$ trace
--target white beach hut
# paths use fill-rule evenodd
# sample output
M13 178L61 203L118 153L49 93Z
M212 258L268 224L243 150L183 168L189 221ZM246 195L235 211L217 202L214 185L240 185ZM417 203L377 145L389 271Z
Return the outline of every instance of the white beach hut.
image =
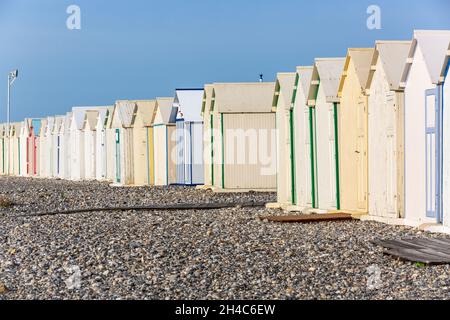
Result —
M339 106L338 89L341 76L344 68L345 58L321 58L315 60L309 91L307 104L311 108L313 127L310 126L312 149L313 150L311 160L313 170L312 173L312 196L314 200L314 208L325 211L340 210L339 166L338 141L338 110Z
M6 168L6 162L7 164L6 157L7 156L6 149L6 143L7 145L6 138L6 125L4 124L0 124L0 154L1 152L0 159L0 175L5 175L7 171Z
M444 232L450 233L450 159L450 139L448 139L450 132L450 80L449 76L450 62L450 42L449 44L444 63L442 68L440 80L443 82L442 89L443 118L443 171L443 220Z
M25 119L22 123L20 131L19 139L20 157L19 162L20 160L20 176L26 177L29 176L29 158L30 158L28 145L29 141L30 131L30 125L31 119Z
M79 180L83 180L85 176L85 151L84 140L83 127L85 118L85 114L87 110L92 110L92 107L73 107L70 122L70 179L75 181Z
M156 104L155 115L152 122L154 146L154 184L157 186L162 186L176 184L176 108L173 107L174 98L156 98Z
M83 133L84 137L84 163L85 171L84 180L92 180L96 179L96 152L97 148L96 141L96 136L97 120L99 113L97 110L87 110L84 115Z
M112 111L110 112L108 117L106 121L106 146L107 144L106 151L106 181L114 182L116 175L115 176L116 169L116 137L115 128L112 127L112 123L114 111L114 107L112 107Z
M11 176L19 176L21 171L21 164L20 157L21 159L20 151L21 153L20 142L20 134L22 123L18 122L16 123L12 123L10 129L10 167L9 171Z
M45 173L48 154L47 147L47 142L46 133L48 120L47 118L43 118L41 122L41 126L39 129L39 172L38 177L41 178L45 178Z
M178 89L175 91L174 106L177 110L176 127L176 164L177 168L176 175L176 180L177 184L192 185L202 185L204 181L203 152L203 119L201 113L204 89Z
M213 89L213 84L206 84L204 88L203 98L202 103L202 108L201 115L203 119L203 150L204 186L207 188L212 186L212 166L211 159L212 149L211 136L212 138L211 131L213 118L210 112L211 101Z
M72 113L70 112L63 116L58 132L60 156L59 163L59 172L58 177L62 179L70 179L70 165L71 161L70 138L70 126L72 118Z
M62 160L61 151L61 139L60 132L61 126L64 120L64 116L56 116L54 121L54 125L51 133L52 141L52 158L53 156L52 163L53 161L52 170L52 174L51 176L55 178L59 178L60 176L61 164Z
M290 73L278 73L275 87L272 110L276 113L277 143L277 203L282 206L289 206L294 203L295 195L295 188L294 183L295 175L293 161L294 157L293 134L293 130L292 98L296 77L296 72Z
M96 172L96 179L100 181L107 180L107 173L108 169L107 167L108 163L107 158L108 152L108 148L112 148L107 144L107 126L109 118L112 116L113 108L114 107L110 106L105 108L98 111L98 115L96 121L96 162L95 166Z
M44 134L46 153L45 157L44 170L44 177L49 178L53 177L53 170L55 163L54 158L55 143L53 134L55 125L56 118L53 116L49 116L51 117L47 117L47 123Z
M405 102L405 110L404 114L405 120L405 142L405 204L404 209L405 223L414 226L432 223L441 224L443 219L442 178L442 86L441 72L450 42L450 31L419 30L414 32L413 39L403 73L400 87L404 88Z
M38 164L39 162L38 169L38 174L37 176L41 178L45 178L45 169L46 157L48 156L47 151L47 146L46 148L47 142L46 144L47 140L45 136L45 131L46 133L48 119L44 117L41 121L41 125L39 129L39 137L38 142L39 140L38 149L39 159Z
M403 137L404 131L404 94L400 86L400 82L403 70L412 41L377 41L365 93L368 95L368 134L369 138L368 149L368 184L369 208L368 213L371 219L381 221L388 222L392 219L398 219L404 216L403 206L404 176L404 141Z
M296 76L294 88L292 96L292 120L291 129L293 132L293 150L294 160L291 165L293 170L294 181L293 183L294 187L293 192L294 197L292 205L286 209L294 211L309 211L313 206L312 192L311 150L311 137L312 110L307 106L307 102L313 69L313 66L300 66L296 68Z
M112 118L111 127L114 131L114 151L115 149L114 158L115 160L114 164L115 172L113 181L115 185L132 185L134 182L133 157L133 132L132 125L133 115L135 111L136 105L135 101L123 100L115 102Z

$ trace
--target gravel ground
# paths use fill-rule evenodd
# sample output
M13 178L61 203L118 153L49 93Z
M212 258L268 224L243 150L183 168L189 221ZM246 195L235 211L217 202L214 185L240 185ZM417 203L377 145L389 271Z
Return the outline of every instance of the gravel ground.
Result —
M182 187L158 188L112 188L105 184L94 182L75 183L71 182L1 177L0 182L0 194L13 200L15 207L0 209L0 299L439 299L450 299L450 266L424 266L402 261L383 255L382 249L371 244L370 240L377 238L419 237L444 237L439 235L420 232L411 228L390 226L372 222L348 222L309 224L278 224L259 221L258 215L271 213L263 208L238 208L204 211L109 212L55 216L19 218L15 214L95 206L155 204L185 202L274 201L275 194L219 194Z

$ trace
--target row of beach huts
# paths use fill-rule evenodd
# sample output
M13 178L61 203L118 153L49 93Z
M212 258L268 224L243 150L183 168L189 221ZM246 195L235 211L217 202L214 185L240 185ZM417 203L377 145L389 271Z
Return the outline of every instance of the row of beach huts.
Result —
M120 100L109 106L75 107L66 115L35 119L0 126L0 173L6 175L83 180L109 181L115 185L132 186L150 185L163 186L176 184L210 188L217 192L250 191L277 191L278 202L267 206L308 213L346 212L358 215L363 219L401 225L420 226L429 231L450 232L450 81L446 81L450 54L450 30L417 30L409 41L376 41L374 48L350 48L345 58L316 58L311 66L300 66L291 72L278 73L276 83L211 83L200 89L176 89L174 97L149 100Z

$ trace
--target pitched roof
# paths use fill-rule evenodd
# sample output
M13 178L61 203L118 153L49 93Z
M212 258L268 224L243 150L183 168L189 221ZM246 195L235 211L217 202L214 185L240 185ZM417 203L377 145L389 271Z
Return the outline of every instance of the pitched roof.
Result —
M134 101L136 102L136 106L135 115L139 115L139 116L142 120L144 126L149 126L152 124L155 110L156 108L156 100L137 100L139 101ZM136 116L133 117L132 125L135 126Z
M42 119L41 120L41 126L40 126L38 135L40 136L44 135L46 128L47 124L47 120L48 119L44 118Z
M221 113L251 113L272 112L272 103L275 86L274 82L263 83L257 82L255 83L214 83L213 97L214 101L211 107L215 111Z
M371 67L367 83L366 88L370 89L378 60L380 60L387 78L391 90L399 90L400 86L401 78L411 44L411 41L376 41L376 49L373 56Z
M210 109L212 94L214 86L213 84L206 84L204 88L203 98L202 102L202 106L201 115L203 116L205 112L205 110L210 111Z
M168 124L175 123L176 117L176 108L173 107L173 98L156 98L157 104L154 117L153 118L153 124Z
M51 117L47 117L47 121L45 131L45 135L51 134L53 131L55 123L55 117L53 116L49 116Z
M98 111L94 110L87 110L85 113L84 123L83 128L84 130L88 129L91 130L95 130L96 126L97 119L98 115Z
M53 134L58 133L63 122L64 118L64 116L55 116L55 120L52 132Z
M174 105L177 109L177 119L183 119L188 122L198 122L202 121L201 113L202 107L202 102L204 93L204 89L176 89L174 101Z
M407 61L404 66L400 86L405 88L410 68L412 65L417 46L421 49L427 70L433 83L437 84L441 82L441 78L442 66L448 50L450 41L450 30L415 30L412 42L410 48Z
M97 126L99 121L101 122L103 127L106 127L106 124L108 117L111 117L113 110L114 107L113 106L109 106L102 109L98 110L98 115L96 121L96 126Z
M316 101L317 93L320 85L322 88L326 98L326 102L329 103L339 102L338 91L340 79L343 71L346 58L317 58L315 61L311 78L310 86L308 92L308 99L307 104L310 106L314 106Z
M285 104L283 107L290 110L291 104L293 91L297 74L294 72L288 73L277 73L277 79L275 87L273 102L273 108L276 109L279 102L279 97L282 96Z
M308 97L309 90L311 83L311 79L313 71L313 67L311 66L298 66L296 69L299 79L298 84L296 90L296 96L295 98L297 103L299 101L298 94L301 91L304 95L306 100ZM302 101L301 104L306 104L306 101Z
M346 79L350 61L352 61L355 68L356 75L361 89L365 90L366 88L367 82L369 75L372 60L375 49L373 48L349 48L348 51L345 63L344 68L340 81L338 93L339 98L341 96L343 87Z
M122 126L128 128L132 126L133 115L135 111L136 105L137 104L133 101L129 100L118 100L115 104L114 111L114 115L117 115L119 121Z
M450 42L449 44L445 59L441 72L440 82L441 80L441 82L445 81L446 76L447 77L449 69L450 59Z

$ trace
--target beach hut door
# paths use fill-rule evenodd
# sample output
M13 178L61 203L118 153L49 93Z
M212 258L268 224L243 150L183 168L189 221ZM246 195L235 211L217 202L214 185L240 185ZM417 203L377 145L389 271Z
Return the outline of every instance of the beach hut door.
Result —
M115 140L116 150L115 154L116 170L116 180L119 184L121 181L121 175L120 170L121 172L120 161L120 129L116 129L115 132Z
M440 118L439 98L438 89L432 89L427 91L426 89L425 100L426 145L426 185L426 216L429 218L436 218L440 223L441 205L441 167L440 163L441 155L440 130L441 116Z
M365 130L366 112L366 108L365 97L361 97L358 104L357 111L357 147L355 153L356 153L357 171L357 201L359 209L365 209L366 207L367 194L366 193L366 169L365 165L366 151L366 134Z

